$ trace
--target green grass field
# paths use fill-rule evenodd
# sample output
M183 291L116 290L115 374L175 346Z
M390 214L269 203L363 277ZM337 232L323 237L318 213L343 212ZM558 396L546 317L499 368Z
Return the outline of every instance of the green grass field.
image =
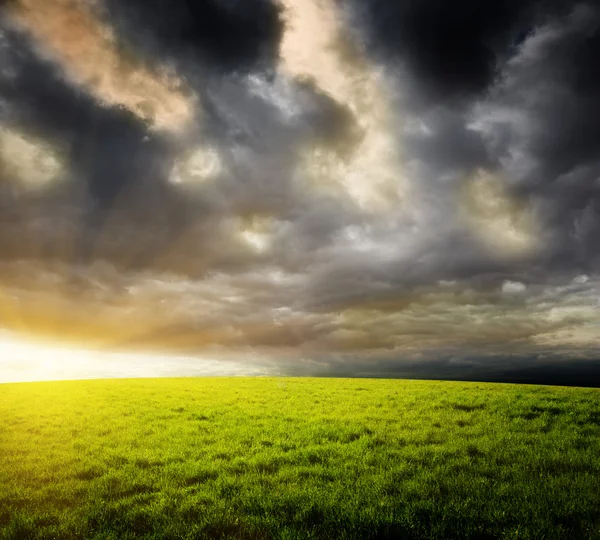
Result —
M203 378L199 379L121 380L0 385L0 539L54 538L265 538L532 538L600 538L600 390L591 389L427 381L270 378Z

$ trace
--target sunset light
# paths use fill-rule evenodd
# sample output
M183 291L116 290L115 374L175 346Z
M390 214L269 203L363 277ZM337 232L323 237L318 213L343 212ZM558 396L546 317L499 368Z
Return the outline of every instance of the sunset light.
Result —
M227 376L256 374L256 370L235 362L205 358L194 356L162 355L155 352L124 352L68 346L51 342L46 342L12 334L2 333L0 337L0 383L82 379L146 377L154 377L174 375L199 376Z

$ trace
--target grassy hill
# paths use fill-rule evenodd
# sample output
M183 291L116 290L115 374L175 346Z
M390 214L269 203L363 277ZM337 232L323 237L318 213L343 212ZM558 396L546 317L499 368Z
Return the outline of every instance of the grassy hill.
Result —
M593 389L427 381L267 378L210 378L202 379L118 380L0 385L0 539L53 538L255 538L259 539L342 538L600 538L600 390Z

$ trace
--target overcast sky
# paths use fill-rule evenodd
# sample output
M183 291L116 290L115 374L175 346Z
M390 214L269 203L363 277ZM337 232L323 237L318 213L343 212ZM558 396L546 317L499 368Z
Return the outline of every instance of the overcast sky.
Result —
M219 360L251 373L456 376L563 365L584 375L600 357L600 7L598 2L551 0L458 1L432 0L206 0L13 0L0 3L0 326L7 334L124 353L111 363L144 374L139 354L149 351L162 355L169 374L190 374L190 358ZM0 367L20 365L0 341Z

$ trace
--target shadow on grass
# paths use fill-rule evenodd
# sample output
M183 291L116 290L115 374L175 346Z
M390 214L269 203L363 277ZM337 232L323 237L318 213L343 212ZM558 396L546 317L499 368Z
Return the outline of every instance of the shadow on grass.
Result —
M477 410L481 410L485 409L485 405L483 404L467 404L455 403L451 405L453 409L465 412L472 412Z

